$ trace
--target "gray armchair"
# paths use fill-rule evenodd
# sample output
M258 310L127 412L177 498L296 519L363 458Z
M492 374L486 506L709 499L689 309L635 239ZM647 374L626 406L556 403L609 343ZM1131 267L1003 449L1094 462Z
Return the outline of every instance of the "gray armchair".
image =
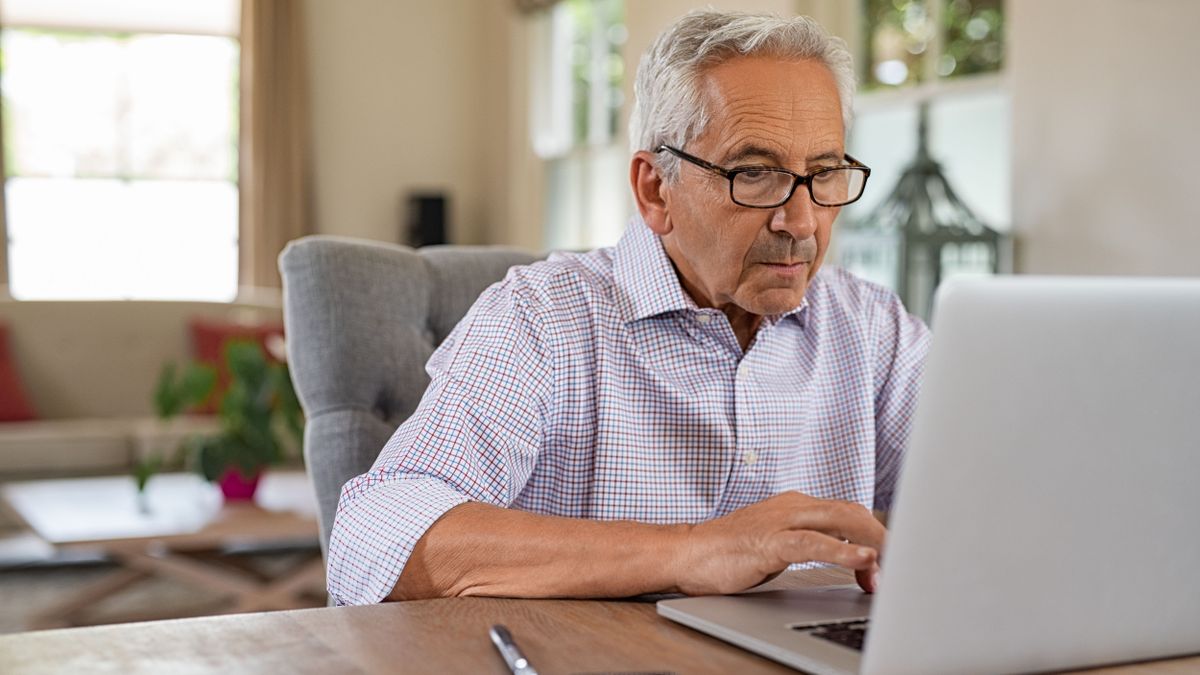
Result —
M490 247L429 247L417 250L402 246L330 236L310 236L291 242L280 256L288 357L294 384L307 418L304 447L306 465L318 499L322 553L326 551L340 489L347 480L368 470L395 429L415 410L429 382L424 363L487 286L503 278L510 266L532 262L537 257L516 250Z

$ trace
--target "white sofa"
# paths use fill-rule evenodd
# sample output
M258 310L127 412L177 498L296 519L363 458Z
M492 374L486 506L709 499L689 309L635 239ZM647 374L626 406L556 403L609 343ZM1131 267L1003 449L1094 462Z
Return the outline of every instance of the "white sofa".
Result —
M277 292L245 303L130 301L20 301L0 298L0 322L7 325L11 357L39 420L23 422L0 422L0 480L35 476L126 472L136 456L174 447L185 434L216 429L214 416L182 417L165 424L155 418L151 394L165 362L187 363L192 355L188 323L194 316L234 323L282 323L281 298Z

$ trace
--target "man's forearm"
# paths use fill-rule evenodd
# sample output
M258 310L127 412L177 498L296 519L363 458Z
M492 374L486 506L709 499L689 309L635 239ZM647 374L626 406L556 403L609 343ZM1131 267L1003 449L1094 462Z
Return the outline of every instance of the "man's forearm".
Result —
M759 584L795 563L814 561L854 568L865 591L874 591L879 551L883 548L886 531L864 506L844 501L817 499L791 490L696 525L652 525L626 521L608 522L545 516L470 502L453 507L432 525L418 542L388 599L398 600L471 595L522 597L625 597L644 593L677 591L691 595L735 593Z
M550 597L621 597L674 590L676 567L686 544L689 525L654 525L625 521L596 521L539 515L469 501L451 509L428 530L418 542L388 600L400 600L461 596Z

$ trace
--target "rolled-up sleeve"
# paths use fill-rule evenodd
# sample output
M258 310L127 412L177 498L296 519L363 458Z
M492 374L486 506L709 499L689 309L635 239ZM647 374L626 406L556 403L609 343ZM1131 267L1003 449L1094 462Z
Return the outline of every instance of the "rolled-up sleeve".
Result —
M874 319L876 355L874 366L876 454L874 509L885 512L891 509L897 482L909 438L924 365L930 343L930 332L921 320L907 313L899 299L889 294L887 301L878 304Z
M519 278L510 278L487 291L427 363L431 383L415 413L396 430L369 472L350 480L343 488L329 541L328 558L328 589L337 604L367 604L381 601L393 590L418 540L445 512L469 500L507 507L521 491L535 466L548 417L553 388L554 361L546 327L521 291Z

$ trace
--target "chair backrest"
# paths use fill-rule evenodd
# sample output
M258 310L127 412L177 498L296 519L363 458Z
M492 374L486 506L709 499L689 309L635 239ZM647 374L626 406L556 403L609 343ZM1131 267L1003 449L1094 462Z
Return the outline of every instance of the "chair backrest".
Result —
M394 430L415 410L429 382L424 366L435 348L443 341L485 288L502 279L511 266L534 262L536 255L498 247L439 246L419 249L363 240L317 235L290 242L279 258L284 288L284 314L289 365L296 390L306 415L304 455L319 504L322 549L325 553L339 494L345 482L369 469Z

